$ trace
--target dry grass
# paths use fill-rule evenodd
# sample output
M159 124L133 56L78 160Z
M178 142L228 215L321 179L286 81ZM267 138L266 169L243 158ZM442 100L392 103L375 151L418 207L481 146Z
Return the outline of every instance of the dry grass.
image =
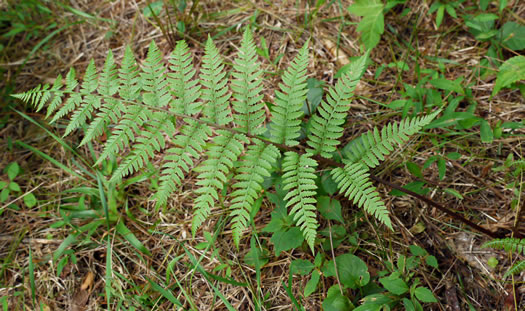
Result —
M4 264L0 296L8 296L11 310L33 309L28 274L28 248L32 249L35 264L36 296L49 310L98 310L107 308L104 293L106 249L102 238L110 233L102 228L75 248L76 264L68 263L60 276L56 278L56 264L50 257L70 231L70 227L55 227L51 225L62 220L58 207L74 204L79 195L63 191L87 184L26 150L12 145L15 140L24 141L69 167L75 167L71 154L41 130L12 111L4 109L10 120L0 131L0 168L16 160L24 170L17 180L25 191L33 191L41 203L31 209L22 206L19 211L0 206L0 264ZM525 116L523 97L516 91L503 91L493 99L488 98L495 83L493 74L480 81L472 72L486 55L489 44L474 40L460 19L447 17L439 30L434 28L434 16L427 14L429 2L412 0L394 10L399 14L403 8L410 8L408 15L388 14L385 23L389 26L379 46L373 50L371 57L376 64L367 71L351 110L343 144L374 126L382 126L394 116L365 97L387 104L399 98L403 83L417 85L416 67L438 69L438 64L425 56L449 59L458 64L446 64L444 73L448 79L463 77L472 83L472 97L478 104L476 112L494 125L497 120L521 122ZM367 263L372 274L384 269L382 260L395 262L398 253L407 253L408 245L419 244L439 259L440 271L419 270L417 275L441 300L431 308L438 310L466 310L469 303L478 310L496 310L512 304L512 288L499 281L503 270L487 268L486 259L495 255L507 268L510 263L506 254L478 248L488 238L471 232L449 217L411 197L391 197L386 187L377 185L392 213L396 232L389 232L356 215L356 209L344 200L344 213L349 222L363 222L358 228L360 246L356 253ZM149 280L159 281L166 276L166 267L173 258L184 253L182 242L195 257L202 257L201 265L207 272L223 264L229 268L233 279L250 284L247 288L219 282L212 282L237 310L254 310L255 271L244 263L243 258L249 249L249 238L245 238L239 250L233 245L229 228L219 231L217 240L210 250L204 251L198 245L204 241L202 231L214 232L224 211L217 209L194 240L190 235L195 176L189 173L180 192L173 196L166 209L156 214L148 198L152 192L147 182L120 189L128 202L128 211L119 206L128 227L151 252L153 256L143 256L122 239L113 236L113 271L123 276L113 278L113 289L129 300L155 301ZM337 71L346 61L337 54L337 43L344 56L360 55L355 26L341 23L359 21L345 11L349 1L321 9L310 23L304 25L304 15L313 9L304 2L286 1L282 4L262 1L202 1L194 13L178 16L191 21L184 36L194 53L197 67L207 33L215 34L233 27L215 40L223 55L234 55L241 37L240 29L254 18L259 26L255 29L256 37L266 37L271 59L284 55L275 66L264 59L265 70L273 74L284 68L307 38L311 37L310 75L331 85ZM438 148L432 143L430 135L410 143L391 157L376 173L399 185L415 180L403 164L409 160L421 165L432 155L460 151L462 158L448 163L446 178L439 181L436 165L424 171L424 179L441 188L452 188L464 195L464 201L435 190L429 196L487 228L510 234L518 213L509 206L514 193L504 186L511 181L506 171L496 172L490 168L500 166L511 152L517 159L523 155L523 134L497 140L489 145L481 143L478 135L474 134L451 140ZM21 91L66 73L71 66L82 72L92 57L100 69L110 48L118 61L122 58L124 45L129 44L142 61L150 41L154 39L166 56L170 51L170 42L159 29L146 20L141 12L147 2L134 0L100 1L79 0L72 3L77 10L115 21L115 25L89 19L60 33L45 50L39 51L16 76L17 61L25 57L32 46L31 42L13 43L0 63L6 68L6 82L14 77L16 90ZM292 303L281 282L287 280L291 260L299 258L314 260L310 252L300 249L271 259L262 272L262 295L268 295L266 310L291 310ZM204 277L189 266L187 257L173 265L173 272L199 310L224 310L224 306ZM334 280L325 279L315 294L301 302L307 310L319 310L326 291ZM378 64L387 64L397 60L405 60L411 68L403 72L387 67L378 78L373 78ZM265 201L256 220L259 229L269 222L272 205ZM266 100L271 100L279 75L269 74L265 80ZM295 277L293 292L299 298L308 278ZM522 276L517 276L516 290L520 308L524 307ZM77 20L78 16L57 7L61 20ZM519 17L525 15L525 8L516 1L509 1ZM173 304L163 300L152 309L169 310ZM406 46L411 46L420 53L416 60ZM78 151L89 159L91 150L83 148ZM28 115L38 120L44 116L27 111ZM336 248L336 254L350 250L346 247ZM525 233L525 228L520 225L518 233ZM69 144L75 145L75 138L69 138ZM214 273L225 276L225 269ZM507 57L513 54L509 51L502 51Z

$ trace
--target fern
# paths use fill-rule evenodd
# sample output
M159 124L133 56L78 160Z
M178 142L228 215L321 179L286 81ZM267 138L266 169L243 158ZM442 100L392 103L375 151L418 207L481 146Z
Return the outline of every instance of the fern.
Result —
M279 84L281 92L275 90L275 105L272 111L272 121L270 127L271 134L273 142L294 146L300 143L296 140L300 135L300 129L301 119L303 115L302 108L307 95L306 80L306 73L308 62L308 55L307 51L308 45L308 40L292 62L289 68L284 73L282 77L284 84Z
M234 120L241 131L251 135L259 135L265 133L265 128L261 127L265 117L264 105L261 101L263 97L261 93L262 89L262 80L259 78L263 75L257 60L256 49L252 34L248 28L244 32L239 53L233 66L234 71L232 73L234 80L231 86L233 93L234 100L232 104L235 112L234 116Z
M228 91L226 75L218 50L209 36L205 48L205 56L204 54L200 78L203 86L201 98L204 102L204 109L203 113L207 121L220 125L224 125L229 123L233 120L231 116L231 110L229 105L228 105L231 95Z
M201 187L195 191L200 195L196 198L194 207L195 211L192 224L192 232L194 236L197 230L210 214L216 200L219 200L218 190L221 190L228 181L227 176L237 160L239 156L244 149L244 145L249 143L248 139L242 134L235 134L229 131L219 130L213 144L209 149L207 153L207 160L203 162L201 166L196 169L200 173L196 184Z
M381 200L379 195L369 179L368 169L362 163L347 163L344 168L336 168L331 171L331 175L338 186L339 190L355 204L365 209L365 211L372 215L381 222L391 229L392 227L387 208Z
M327 100L322 102L318 108L318 114L314 115L311 121L311 132L308 138L307 144L312 148L307 150L314 155L319 154L326 158L331 158L332 153L336 151L336 147L339 143L338 139L343 135L343 129L341 126L345 121L351 98L359 80L364 72L368 53L351 64L350 70L341 77L336 84L335 88L330 88Z
M355 142L350 150L346 155L353 163L365 163L369 168L373 168L379 165L379 161L383 161L385 156L394 150L395 144L402 144L408 140L410 135L415 134L432 121L441 110L439 110L427 116L403 120L399 124L391 123L383 128L380 134L377 127L359 137Z
M227 207L230 215L234 243L239 246L242 235L253 217L253 206L261 194L263 181L279 166L277 160L284 152L284 157L281 164L286 205L310 248L314 250L318 224L315 207L317 191L315 170L323 160L331 166L335 162L327 160L337 149L354 90L366 67L367 53L352 64L350 70L336 83L309 122L306 148L299 148L301 126L304 116L302 110L307 91L308 41L300 50L283 74L271 111L268 140L261 138L265 131L266 111L262 99L262 71L257 59L254 39L250 30L246 29L231 72L232 82L227 81L230 74L211 38L207 40L199 74L195 71L189 47L184 41L179 41L165 64L161 53L155 43L151 41L145 61L139 69L130 47L126 47L121 65L117 66L111 51L107 57L103 68L99 75L93 61L89 64L80 87L73 68L64 79L58 77L53 86L45 85L14 96L40 110L47 106L47 115L54 122L70 114L70 121L65 130L67 136L78 128L86 130L79 145L84 145L107 133L108 137L95 164L99 165L108 158L117 157L120 162L110 179L114 184L142 169L157 157L161 163L158 189L153 196L157 208L166 205L171 194L180 187L186 175L193 169L197 174L192 231L193 235L209 217L217 202ZM387 209L369 178L369 170L379 164L393 149L396 144L404 143L433 119L439 111L430 115L389 125L362 135L344 156L341 167L329 168L340 192L386 226L392 228ZM194 169L195 162L204 154L206 159ZM231 192L222 198L222 191L229 188Z
M284 185L283 190L289 191L284 198L287 202L286 207L292 207L290 214L294 216L294 220L301 229L306 240L313 253L316 234L316 230L318 226L316 218L315 196L317 187L315 183L316 176L314 173L317 162L311 158L311 154L306 154L300 155L295 152L286 152L282 165L284 173L283 177Z
M247 227L253 205L260 194L264 177L269 177L271 168L279 156L279 151L275 146L263 143L262 141L255 139L248 149L246 153L243 157L241 167L238 168L237 173L234 178L238 181L232 186L234 190L231 194L230 216L233 217L232 222L233 240L238 247L243 230Z
M525 254L525 239L511 238L504 238L502 239L496 239L487 242L482 245L482 248L488 248L488 247L496 249L503 249L508 252L511 252L519 254ZM503 277L506 278L510 275L514 275L519 273L525 269L525 260L521 260L523 261L519 261L515 264L505 273Z

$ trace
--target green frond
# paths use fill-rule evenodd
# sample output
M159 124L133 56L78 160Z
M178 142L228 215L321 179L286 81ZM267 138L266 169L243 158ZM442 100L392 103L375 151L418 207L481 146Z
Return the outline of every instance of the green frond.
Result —
M193 68L191 54L187 45L186 42L181 40L177 44L169 60L171 72L168 74L171 91L175 98L170 104L171 110L176 113L188 115L194 115L200 111L200 103L196 101L200 98L200 87L198 79L192 79L196 72Z
M303 113L302 108L308 91L306 86L308 59L308 41L307 41L282 76L283 83L278 84L281 91L275 91L275 104L272 110L272 116L270 128L271 136L271 140L276 143L285 144L289 146L294 146L300 144L296 139L300 136L300 132Z
M119 74L120 86L118 91L121 98L128 101L134 101L139 97L142 86L140 80L138 68L135 57L130 47L126 46L121 66L119 70Z
M168 82L166 79L166 69L162 61L162 55L153 40L150 44L147 56L143 66L143 70L140 74L142 85L142 89L145 91L142 95L144 104L151 107L161 108L167 106L172 99L169 91Z
M219 192L228 181L227 176L240 155L244 149L244 144L250 143L247 137L241 134L235 134L231 132L223 130L219 130L211 145L206 153L207 159L198 167L194 171L199 172L198 180L196 185L201 186L195 191L198 195L195 201L192 225L192 234L194 235L203 222L208 218L215 204L215 201L219 200L218 190Z
M63 83L63 79L61 75L58 75L58 76L54 83L52 89L51 87L50 93L52 97L51 101L48 106L48 108L46 112L46 118L49 118L54 111L62 104L64 94L62 90L61 90L64 85ZM44 97L42 97L41 102L38 107L38 111L43 108L44 104L48 101L44 102Z
M314 155L319 154L326 158L332 158L332 153L336 151L336 147L339 143L338 139L343 135L343 127L354 91L366 68L366 61L368 57L368 52L350 65L350 70L341 77L337 82L334 89L330 87L326 100L321 102L317 109L317 113L312 118L310 124L310 133L307 143L311 148L306 150Z
M261 193L264 177L269 177L272 164L276 161L280 154L279 150L273 145L263 143L261 140L254 139L253 144L249 146L244 156L241 157L241 166L237 169L237 173L234 178L238 181L232 186L234 190L231 194L230 216L232 216L232 232L234 243L238 247L244 229L247 228L252 208L254 203Z
M390 220L388 211L370 180L368 170L366 166L360 163L347 163L344 168L334 168L331 172L332 177L337 184L340 191L354 203L360 207L365 209L365 211L373 216L392 230L391 220Z
M92 58L86 70L81 87L80 94L82 95L82 99L80 107L75 107L74 112L67 127L66 128L64 136L69 135L74 130L85 125L88 119L90 119L94 110L99 108L101 104L100 97L96 96L92 93L96 91L98 84L97 71L94 60ZM74 94L70 95L74 97Z
M130 142L134 142L136 137L135 133L140 133L140 127L148 120L151 113L146 107L139 105L129 105L126 109L123 118L115 127L105 144L103 151L94 165L99 165L104 160L112 155L116 155L127 146L128 146Z
M211 130L207 125L199 123L191 119L185 119L186 125L182 127L181 134L175 136L174 143L176 147L171 148L166 151L167 154L164 158L164 163L161 170L160 185L158 190L154 197L157 207L164 206L167 202L169 195L180 185L185 173L190 171L193 166L193 162L192 158L198 158L202 152L206 141L211 134Z
M55 114L50 123L53 123L67 114L74 110L82 101L82 95L78 92L73 92L79 84L75 77L76 75L74 68L71 68L66 76L65 80L66 84L65 88L64 93L70 94L69 98L67 99L65 104ZM56 107L48 106L47 114L50 116L54 111L62 102L61 100Z
M203 113L207 120L219 125L225 125L229 123L233 120L231 116L231 110L229 104L229 100L231 95L228 91L228 79L226 76L227 72L224 69L224 65L218 50L214 44L210 36L208 38L205 48L205 54L203 57L200 78L201 84L203 86L201 97L204 102L204 106Z
M266 130L262 125L265 118L264 104L262 102L263 95L261 93L263 87L261 78L262 72L260 64L257 60L256 48L251 31L247 28L244 33L239 52L234 62L232 75L234 79L231 86L234 100L232 105L235 112L234 116L234 121L241 131L253 135L258 135L263 134Z
M501 239L495 239L487 242L482 245L482 248L486 248L503 249L506 251L510 251L514 253L523 254L525 255L525 239L511 238L505 238Z
M518 274L524 270L525 270L525 260L521 261L520 261L515 264L505 273L503 277L504 279L511 275L515 275Z
M420 131L423 127L427 125L439 114L440 110L429 115L403 120L399 123L390 123L381 129L381 134L377 127L356 139L349 151L346 155L351 162L358 163L358 162L365 163L370 169L379 165L379 161L383 161L385 156L394 150L396 144L402 144L408 140L410 136Z
M300 155L295 152L287 152L282 163L283 173L283 181L284 185L283 190L288 191L284 199L287 202L286 207L292 207L290 214L301 230L305 239L313 252L317 229L318 225L316 217L316 201L315 197L317 188L315 181L316 177L315 172L315 167L317 167L317 162L311 158L311 154L306 154Z
M56 81L54 86L50 90L50 86L47 84L43 85L39 85L31 90L21 93L11 95L12 97L17 98L30 105L36 107L36 111L40 111L43 107L54 94L62 87L61 82L61 76L59 76Z
M125 107L119 99L111 97L119 90L119 83L116 66L114 60L113 54L110 49L106 59L103 70L99 77L99 81L100 87L98 88L98 92L102 97L102 102L99 111L94 119L90 124L80 145L81 146L99 136L103 133L104 129L110 122L117 123L120 118Z
M120 182L123 177L130 175L144 167L153 157L155 152L158 152L165 147L165 134L170 138L175 132L175 128L172 116L163 112L156 111L152 116L145 127L140 133L131 151L117 168L113 174L110 181L116 183Z

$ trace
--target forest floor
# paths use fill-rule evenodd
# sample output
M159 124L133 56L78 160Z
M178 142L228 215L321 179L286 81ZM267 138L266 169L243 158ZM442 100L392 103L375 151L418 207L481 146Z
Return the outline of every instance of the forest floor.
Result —
M173 293L186 309L225 310L224 298L237 310L290 310L300 305L306 310L321 310L329 288L339 280L323 276L315 292L306 298L303 292L311 274L293 275L290 289L286 288L292 261L299 259L313 261L315 257L306 246L274 255L268 235L258 236L269 249L260 272L260 286L256 284L256 270L244 260L251 247L248 234L242 239L240 248L235 247L228 227L218 231L228 212L218 207L194 239L190 233L196 174L188 173L180 190L170 198L167 208L157 212L150 198L154 187L147 181L120 186L117 204L128 229L151 253L142 255L128 240L116 237L114 230L101 226L92 232L73 235L79 227L95 223L93 219L70 219L71 207L90 206L100 198L97 181L78 168L101 151L97 145L79 147L81 132L63 139L76 153L63 147L49 132L61 137L64 130L61 124L50 126L44 114L6 95L27 90L41 83L52 83L60 73L64 77L72 66L82 76L91 58L100 69L110 49L119 63L128 44L139 62L144 60L150 41L154 40L166 57L177 40L187 40L198 71L208 33L212 36L229 67L239 46L244 27L250 24L260 51L264 72L264 101L272 102L282 72L306 40L310 39L309 78L326 86L333 85L341 68L363 53L357 25L361 18L347 12L351 1L321 1L318 9L313 1L194 1L179 9L170 5L187 1L166 1L157 18L144 12L148 1L131 0L99 1L78 0L64 5L43 1L51 11L25 12L36 26L4 42L0 51L1 93L0 102L0 181L17 183L0 206L0 298L0 308L7 310L176 310L163 284L181 283ZM429 14L431 1L411 0L398 4L385 14L385 30L370 56L371 62L355 93L340 146L345 146L359 134L402 118L404 106L409 114L425 110L438 102L449 102L460 95L427 82L420 84L422 77L434 74L461 85L466 93L456 109L486 120L492 128L507 124L490 142L482 142L479 125L461 128L450 123L426 131L395 151L382 165L374 169L374 174L396 185L411 185L426 196L500 237L523 237L522 210L525 101L518 88L504 89L492 98L499 62L520 53L476 39L466 22L467 14L478 15L477 1L447 1L458 4L456 18L446 13L439 28L436 24L436 13ZM437 268L426 265L414 268L409 276L431 290L439 302L423 305L429 310L525 310L524 274L503 279L504 274L522 255L480 246L493 238L413 196L393 194L388 186L375 183L391 214L394 231L380 225L339 195L347 234L336 247L316 250L328 258L349 252L364 260L375 283L381 271L399 264L399 255L410 256L413 244L437 259ZM501 14L496 3L490 3L485 12L499 16L495 28L509 20L525 21L525 5L510 0ZM274 204L266 199L254 221L258 230L269 224ZM107 288L107 254L112 254L112 284ZM346 296L359 306L359 291L349 290ZM322 219L319 230L330 228L335 222ZM113 235L110 253L105 242L106 235ZM107 305L107 291L112 291L111 307ZM60 258L54 258L60 248Z

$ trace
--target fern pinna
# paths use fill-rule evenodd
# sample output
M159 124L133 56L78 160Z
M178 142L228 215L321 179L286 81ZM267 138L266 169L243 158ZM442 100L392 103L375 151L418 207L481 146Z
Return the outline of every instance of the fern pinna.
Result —
M58 77L53 86L45 85L14 96L40 109L47 105L47 117L53 116L51 123L71 113L65 136L77 129L84 129L84 136L80 145L93 141L104 133L109 133L95 166L110 157L120 156L120 165L112 172L111 182L118 182L152 162L153 157L161 157L159 187L153 197L158 208L166 205L171 194L179 188L187 173L193 170L198 173L192 230L194 235L219 202L229 210L234 241L238 245L253 216L252 208L261 194L264 179L280 166L289 211L313 252L318 226L316 207L316 172L324 158L329 160L337 150L349 107L355 88L366 68L368 53L353 62L349 71L345 73L329 91L310 121L306 122L302 109L307 95L308 40L284 72L272 106L268 126L265 126L267 112L263 101L262 86L263 73L257 58L255 41L250 30L246 29L231 72L228 72L213 41L208 37L199 73L194 69L190 50L184 41L179 41L168 59L169 66L164 65L162 54L152 41L145 60L140 67L128 46L125 51L120 67L115 64L113 53L109 52L102 71L98 74L93 61L89 64L81 84L76 79L76 73L72 68L65 78ZM427 116L403 121L399 124L389 124L379 132L377 128L360 136L349 153L343 155L343 163L331 168L331 175L342 194L388 227L392 228L387 209L369 178L369 169L374 167L399 144L403 143L433 119L437 113ZM301 131L307 131L305 148L297 148L302 142ZM221 195L224 188L231 188L225 198ZM206 158L197 166L193 166L202 157Z

